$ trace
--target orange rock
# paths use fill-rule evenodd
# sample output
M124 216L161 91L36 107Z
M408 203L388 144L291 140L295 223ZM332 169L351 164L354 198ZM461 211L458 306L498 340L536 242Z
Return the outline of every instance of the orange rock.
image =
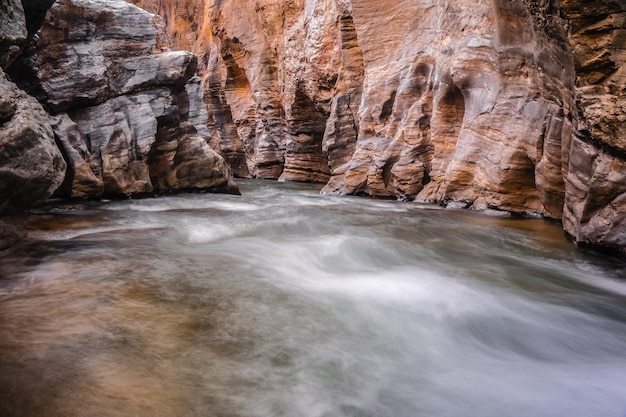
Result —
M452 201L479 209L497 208L514 212L539 214L564 221L564 227L577 241L617 248L626 248L623 169L626 146L626 55L624 51L625 7L622 1L598 3L589 8L584 0L481 0L473 2L390 0L258 0L246 2L231 0L134 0L139 4L164 16L174 44L199 53L209 105L224 153L238 175L306 181L328 181L323 191L445 203Z

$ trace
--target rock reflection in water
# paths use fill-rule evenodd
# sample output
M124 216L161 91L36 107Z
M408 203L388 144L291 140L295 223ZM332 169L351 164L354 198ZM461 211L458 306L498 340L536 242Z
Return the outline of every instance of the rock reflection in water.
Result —
M45 211L32 216L30 239L1 255L0 264L0 416L412 416L620 416L626 409L626 286L622 262L578 252L557 227L542 221L483 216L475 213L420 208L413 204L320 196L315 186L243 181L243 196L195 195L88 205Z

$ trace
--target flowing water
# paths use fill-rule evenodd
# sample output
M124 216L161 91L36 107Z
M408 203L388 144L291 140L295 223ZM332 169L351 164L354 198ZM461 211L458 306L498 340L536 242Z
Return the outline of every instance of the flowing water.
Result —
M626 413L626 271L622 262L578 251L564 237L559 227L537 219L516 219L395 202L346 197L321 196L316 186L259 181L242 181L242 196L199 194L104 203L64 204L32 214L30 238L0 255L0 417L218 416L397 417L624 417Z

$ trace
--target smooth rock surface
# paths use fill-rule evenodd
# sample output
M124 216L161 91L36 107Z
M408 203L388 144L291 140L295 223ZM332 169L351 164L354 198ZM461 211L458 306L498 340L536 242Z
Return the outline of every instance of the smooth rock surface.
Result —
M209 108L220 135L219 143L238 175L306 181L328 181L324 192L455 204L478 209L497 209L518 213L538 214L563 221L565 229L576 241L625 251L623 182L619 176L625 157L626 0L590 3L580 0L480 0L476 2L388 0L257 0L249 2L230 0L134 0L165 17L167 28L175 41L203 56L200 67L209 97Z

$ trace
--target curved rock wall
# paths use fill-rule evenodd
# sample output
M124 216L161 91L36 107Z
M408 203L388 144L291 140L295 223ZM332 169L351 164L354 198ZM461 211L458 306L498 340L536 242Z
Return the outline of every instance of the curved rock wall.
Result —
M61 193L70 196L128 195L194 188L234 190L228 162L236 176L326 182L325 192L436 202L456 207L493 208L562 219L566 231L577 241L625 251L626 245L626 46L626 0L613 0L592 5L580 0L481 0L474 2L387 0L295 0L242 2L233 0L135 0L137 4L164 17L165 21L121 1L60 0L53 8L34 47L10 68L20 85L44 104L70 167ZM11 20L0 34L0 57L5 65L14 60L30 26ZM0 5L0 18L8 20L20 5L14 0ZM171 52L167 30L174 45L196 53Z
M549 145L569 135L571 128L573 68L568 57L563 26L556 23L551 37L539 27L539 22L521 1L489 1L478 1L470 7L460 2L438 2L384 1L352 2L359 43L363 50L365 75L356 150L349 162L335 171L327 191L345 193L362 193L380 197L396 197L429 201L453 201L479 208L491 207L520 212L533 212L559 217L563 199L562 192L550 193L536 186L536 182L561 183L560 167L561 151ZM381 10L385 10L390 18L376 19ZM386 46L381 52L380 42Z
M614 0L591 5L583 0L481 0L474 2L390 0L297 0L239 2L235 0L134 0L166 17L172 36L206 58L200 67L209 96L209 107L221 136L221 145L238 175L326 182L325 192L369 195L377 197L440 202L457 207L492 208L539 215L562 220L565 228L577 241L626 250L625 147L625 0ZM172 18L180 9L185 19Z
M219 132L221 146L236 175L287 180L326 182L330 176L329 161L323 143L342 54L342 40L336 36L341 23L336 18L344 13L350 19L350 12L332 2L317 2L306 6L300 2L259 2L178 0L167 2L155 2L151 0L133 0L139 5L164 16L174 43L181 44L193 39L189 49L206 58L200 68L208 93L209 108ZM188 18L172 18L174 9L179 16L190 16L192 22L187 24ZM359 105L355 99L351 107L354 111ZM348 33L344 42L350 42ZM191 10L199 12L195 16Z

